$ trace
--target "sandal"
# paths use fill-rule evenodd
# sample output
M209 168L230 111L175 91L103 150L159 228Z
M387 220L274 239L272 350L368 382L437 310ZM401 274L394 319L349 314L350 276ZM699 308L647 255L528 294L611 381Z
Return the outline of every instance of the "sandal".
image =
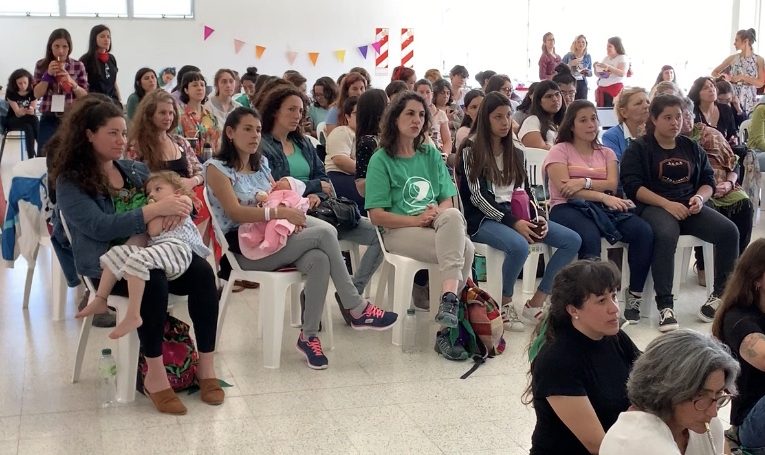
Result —
M219 405L223 403L225 395L224 391L220 386L219 380L216 378L209 378L205 379L199 379L200 396L202 401L211 405Z

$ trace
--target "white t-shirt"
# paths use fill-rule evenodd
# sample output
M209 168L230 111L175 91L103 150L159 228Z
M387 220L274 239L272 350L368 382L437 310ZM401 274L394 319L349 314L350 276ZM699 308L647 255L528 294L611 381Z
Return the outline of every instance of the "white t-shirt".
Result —
M668 426L658 417L652 414L640 411L627 411L620 414L617 420L606 434L601 444L599 452L600 455L682 455ZM712 451L707 434L698 434L689 430L689 440L685 455L711 455ZM724 441L723 426L718 417L709 422L714 443L714 454L722 454L724 449Z
M525 135L531 132L536 132L541 133L541 126L538 117L534 115L530 115L525 119L521 125L518 136L522 142ZM546 144L550 146L554 146L557 135L557 131L551 127L547 132L544 139Z
M343 155L355 160L356 155L355 150L355 133L349 126L339 126L332 130L327 138L326 147L325 168L327 172L344 172L333 163L332 158L334 156Z
M609 77L605 78L598 78L598 86L609 86L623 81L629 68L629 58L625 55L618 55L613 58L605 57L601 62L601 63L612 66L618 68L620 64L624 64L623 69L625 73L625 76L618 76L614 73L609 73Z
M510 203L512 199L512 195L514 186L512 181L511 184L507 186L502 186L494 185L493 190L495 197L495 201L498 203ZM502 171L503 169L503 164L502 155L496 156L495 154L495 160L499 170Z

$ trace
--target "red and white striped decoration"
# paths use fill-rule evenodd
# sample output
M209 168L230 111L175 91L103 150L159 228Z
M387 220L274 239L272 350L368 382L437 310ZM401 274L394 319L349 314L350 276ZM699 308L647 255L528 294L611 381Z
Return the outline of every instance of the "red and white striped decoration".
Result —
M401 28L401 66L409 67L413 67L414 45L414 34L412 28Z
M375 64L376 72L384 74L388 72L389 65L388 52L389 28L376 28L375 42L379 47L375 60Z

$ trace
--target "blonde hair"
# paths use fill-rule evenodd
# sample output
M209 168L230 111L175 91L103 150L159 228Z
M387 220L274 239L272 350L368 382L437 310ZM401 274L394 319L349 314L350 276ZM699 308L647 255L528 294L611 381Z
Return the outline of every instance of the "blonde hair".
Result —
M570 52L574 54L575 54L575 50L577 41L581 38L582 40L583 38L585 42L585 46L583 50L583 55L587 53L588 41L586 37L580 33L573 41L570 48Z
M442 79L442 75L438 69L433 68L427 70L424 75L424 78L428 80L432 83L433 83L438 80Z
M631 87L623 89L619 95L616 101L616 107L615 112L617 116L619 123L623 123L627 120L622 112L622 110L628 107L630 100L634 95L641 94L648 96L646 90L640 87Z
M148 187L149 183L156 180L161 180L173 187L176 192L189 197L194 201L196 199L196 195L185 187L179 175L172 171L164 171L152 172L144 183L144 190Z

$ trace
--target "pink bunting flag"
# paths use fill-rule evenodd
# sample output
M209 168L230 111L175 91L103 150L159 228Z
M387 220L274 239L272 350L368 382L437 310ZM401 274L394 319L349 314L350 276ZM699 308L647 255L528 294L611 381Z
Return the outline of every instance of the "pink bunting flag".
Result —
M367 58L368 46L369 45L364 45L362 46L358 46L358 49L361 54L365 60Z
M382 46L382 42L378 41L371 44L372 46L379 55L380 51L380 50Z
M246 43L243 41L238 39L234 39L234 41L235 53L238 54L244 46Z
M288 61L290 65L293 65L297 57L298 53L293 51L288 51L286 54Z
M215 30L212 28L206 25L204 25L203 38L203 40L207 40Z

